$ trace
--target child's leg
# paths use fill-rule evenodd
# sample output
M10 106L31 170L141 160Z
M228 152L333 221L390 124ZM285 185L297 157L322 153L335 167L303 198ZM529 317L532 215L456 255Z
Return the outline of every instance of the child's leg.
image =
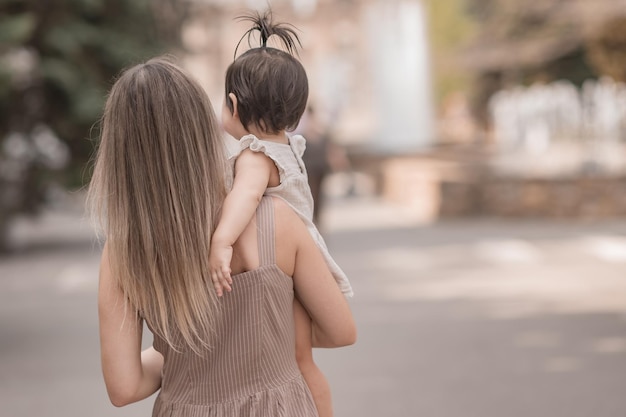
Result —
M319 417L332 417L333 414L330 387L324 375L314 362L312 351L312 339L311 318L298 300L294 300L295 333L296 337L296 359L301 372L311 392L318 411Z

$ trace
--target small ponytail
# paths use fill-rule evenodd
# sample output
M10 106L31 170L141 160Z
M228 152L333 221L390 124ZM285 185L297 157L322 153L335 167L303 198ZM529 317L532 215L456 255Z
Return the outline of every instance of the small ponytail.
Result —
M233 61L227 69L225 79L225 102L232 115L235 107L229 97L232 92L237 98L237 107L240 121L246 130L254 126L268 134L276 134L282 131L295 129L305 109L308 98L308 81L305 69L297 58L297 48L302 46L295 27L289 24L273 22L271 10L263 13L255 12L238 17L239 21L252 22L251 26L240 39L235 49ZM268 40L275 35L285 47L279 48L268 46ZM246 37L250 48L237 57L238 47ZM257 40L256 31L260 33L258 46L251 44Z
M297 47L302 47L301 43L294 26L286 23L274 23L272 12L268 9L262 15L259 11L237 17L237 21L247 21L253 24L252 28L245 32L237 44L234 54L234 58L236 58L237 51L243 39L247 37L248 41L248 46L252 47L251 41L252 35L254 31L259 31L260 35L260 48L266 48L268 39L272 36L278 37L285 48L291 54L297 54Z

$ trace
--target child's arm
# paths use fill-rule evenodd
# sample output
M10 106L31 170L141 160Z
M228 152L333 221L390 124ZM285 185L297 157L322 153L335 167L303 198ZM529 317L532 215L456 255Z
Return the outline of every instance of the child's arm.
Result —
M230 265L232 257L232 247L252 218L263 195L269 183L271 171L275 166L272 160L264 154L245 149L238 157L235 163L235 171L233 187L225 199L220 220L211 240L210 253L210 264L212 280L218 296L222 296L224 289L231 291Z

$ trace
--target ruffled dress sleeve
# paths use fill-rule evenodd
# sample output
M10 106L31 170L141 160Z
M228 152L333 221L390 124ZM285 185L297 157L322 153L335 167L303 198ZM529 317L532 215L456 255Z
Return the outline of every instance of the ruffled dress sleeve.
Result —
M293 150L296 155L300 158L302 158L304 154L306 147L306 141L304 137L300 135L294 135L290 137L290 143Z
M265 143L254 135L250 134L245 136L240 139L239 144L239 152L237 156L246 149L249 149L254 152L259 152L263 153L269 157L271 157L270 152L268 148Z

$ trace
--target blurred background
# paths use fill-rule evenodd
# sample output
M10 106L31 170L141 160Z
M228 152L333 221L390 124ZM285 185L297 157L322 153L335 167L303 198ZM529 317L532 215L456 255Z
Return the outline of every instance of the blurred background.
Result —
M161 53L173 54L202 83L219 115L224 95L223 76L247 25L234 19L245 12L271 6L277 20L295 24L303 45L300 56L310 78L310 107L297 130L308 138L306 159L319 213L316 219L335 258L351 278L356 294L352 302L360 331L358 344L345 349L316 352L320 366L330 379L337 416L508 416L623 417L626 413L626 279L626 7L626 0L311 0L1 0L0 5L0 416L137 416L150 414L151 400L119 410L109 404L100 374L96 306L97 273L100 245L83 210L83 197L105 97L119 70ZM249 46L243 41L238 55Z

